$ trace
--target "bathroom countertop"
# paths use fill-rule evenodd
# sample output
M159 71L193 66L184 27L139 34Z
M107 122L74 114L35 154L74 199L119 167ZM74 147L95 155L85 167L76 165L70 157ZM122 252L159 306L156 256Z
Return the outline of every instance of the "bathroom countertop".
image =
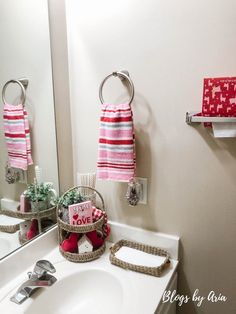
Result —
M124 269L111 264L109 260L109 248L113 243L107 242L105 253L98 259L87 263L73 263L66 260L60 253L58 249L58 245L56 245L39 258L49 260L55 267L57 272L53 275L58 279L54 287L67 278L78 278L78 287L80 283L79 281L80 275L83 271L94 270L104 271L119 279L125 292L125 298L128 299L130 311L137 314L153 314L161 303L162 295L169 285L178 265L178 260L174 259L171 260L171 266L165 271L161 277L156 277L127 270ZM34 303L35 306L42 295L45 293L44 289L53 289L53 287L43 288L40 289L22 304L18 305L9 300L11 296L15 293L18 288L27 278L27 272L33 270L36 260L15 277L5 283L3 287L0 288L0 313L16 314L19 313L31 313L26 309ZM63 294L60 290L59 298L63 298ZM118 314L126 314L129 312L122 311ZM46 313L48 314L57 313L54 311ZM32 255L34 255L34 250L32 247ZM111 310L110 313L117 313ZM56 233L55 230L50 233ZM57 314L64 313L61 311ZM32 241L32 245L36 245ZM16 251L15 256L16 258L17 253ZM1 263L0 265L0 272L1 270Z

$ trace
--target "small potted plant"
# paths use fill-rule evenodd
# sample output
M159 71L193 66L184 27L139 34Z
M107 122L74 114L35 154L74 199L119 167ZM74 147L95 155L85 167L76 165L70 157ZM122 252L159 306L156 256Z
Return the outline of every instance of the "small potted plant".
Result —
M36 180L32 184L28 185L27 189L24 193L24 195L28 198L31 203L31 210L33 211L46 210L50 205L51 196L52 188L51 184L42 183L38 184Z
M69 223L69 214L68 209L69 205L71 205L83 202L86 200L77 190L72 190L66 193L66 194L59 199L59 204L61 204L61 217L64 222Z

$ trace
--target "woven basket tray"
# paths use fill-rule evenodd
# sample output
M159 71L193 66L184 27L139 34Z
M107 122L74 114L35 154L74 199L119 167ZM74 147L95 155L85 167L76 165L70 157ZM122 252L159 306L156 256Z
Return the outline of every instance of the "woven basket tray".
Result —
M94 223L90 224L83 225L77 226L68 224L61 219L59 214L61 205L59 201L57 208L57 217L58 229L59 243L61 244L64 238L65 231L66 232L81 233L85 233L96 230L102 231L101 230L105 222L104 220L104 216ZM94 260L100 257L104 253L105 249L105 241L104 244L96 250L86 253L72 253L63 251L61 247L59 246L60 253L68 260L72 262L86 262ZM84 186L77 186L70 189L63 194L62 198L69 192L73 190L77 189L83 192L84 191L90 190L94 193L100 198L101 204L101 210L105 211L104 201L101 194L96 190L90 187ZM94 199L94 194L92 196Z
M122 268L127 269L138 272L158 277L160 277L164 269L165 269L170 266L170 257L168 252L162 249L156 247L150 246L143 244L126 240L121 240L116 243L110 248L110 254L109 258L111 263ZM115 254L122 246L125 246L131 248L150 254L155 255L162 256L166 257L163 263L160 265L156 267L151 267L138 265L126 262L119 259L115 256Z
M23 212L10 210L2 209L0 211L1 214L11 217L28 220L31 219L44 218L56 214L56 206L54 206L48 209L36 212Z
M20 229L19 224L14 224L16 225L0 225L0 230L1 232L10 233L14 233Z
M53 221L56 223L56 217L55 219L56 213L56 206L54 206L48 209L36 212L25 212L15 211L11 210L3 209L0 210L0 214L15 218L27 220L34 219L40 219L51 216ZM0 225L0 231L8 233L14 233L20 229L20 224L16 224L14 225ZM27 241L23 240L21 241L25 241L21 243L21 244Z
M82 253L82 254L66 252L61 249L61 247L59 247L60 253L68 260L72 262L88 262L94 260L98 258L104 253L105 249L105 242L101 247L94 251L86 253Z
M78 226L72 225L69 224L65 222L60 218L59 217L57 218L58 226L59 227L64 230L69 232L80 233L86 233L95 230L100 230L102 227L104 223L104 217L102 217L97 221L95 223L83 225Z

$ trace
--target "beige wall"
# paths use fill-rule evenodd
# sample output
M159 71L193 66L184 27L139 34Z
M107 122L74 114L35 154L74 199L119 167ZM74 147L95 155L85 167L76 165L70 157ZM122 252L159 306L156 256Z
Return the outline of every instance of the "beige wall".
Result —
M99 118L99 109L98 88L102 79L114 70L125 69L129 71L135 85L136 93L133 107L136 129L138 176L147 177L149 184L148 206L128 207L124 200L126 184L106 182L99 182L97 186L104 196L110 219L148 229L174 234L181 236L181 265L179 271L179 293L191 295L198 288L201 295L206 296L212 290L228 296L227 302L214 304L205 301L200 308L190 302L179 309L179 313L189 314L198 313L211 314L234 313L236 305L233 296L235 292L235 259L236 213L235 209L236 199L236 145L235 139L216 140L201 126L192 127L185 124L185 112L190 109L200 110L201 106L203 77L213 77L229 75L235 75L236 68L235 53L236 4L234 0L162 1L147 0L143 1L122 0L114 2L106 0L96 1L78 1L68 0L67 6L71 112L73 136L74 173L94 171L96 166ZM105 86L104 97L112 101L123 101L127 95L117 81L112 81ZM60 42L60 37L54 40Z
M27 90L27 95L26 108L29 114L31 129L31 136L34 165L39 165L42 169L42 176L44 181L49 181L54 183L54 187L58 190L58 171L54 108L50 43L49 33L48 10L48 5L47 0L39 0L35 1L25 0L20 1L14 0L6 0L0 2L0 36L1 40L0 59L0 84L1 90L6 81L23 77L29 78L29 84ZM1 122L0 125L0 198L3 197L19 200L20 193L26 188L25 184L18 183L10 185L5 182L5 174L4 172L7 155L3 129L2 116L3 107L1 102L0 111ZM10 84L6 91L6 97L9 102L18 103L18 96L21 90ZM34 175L34 166L30 166L28 174L29 178L29 183L32 182Z

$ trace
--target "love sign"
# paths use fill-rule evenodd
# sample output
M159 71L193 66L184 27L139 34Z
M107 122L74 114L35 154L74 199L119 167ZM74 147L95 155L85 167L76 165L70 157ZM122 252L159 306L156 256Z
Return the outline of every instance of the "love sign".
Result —
M69 221L71 225L81 225L90 224L93 222L92 219L92 205L91 201L85 201L85 202L69 205L68 209L69 211Z

